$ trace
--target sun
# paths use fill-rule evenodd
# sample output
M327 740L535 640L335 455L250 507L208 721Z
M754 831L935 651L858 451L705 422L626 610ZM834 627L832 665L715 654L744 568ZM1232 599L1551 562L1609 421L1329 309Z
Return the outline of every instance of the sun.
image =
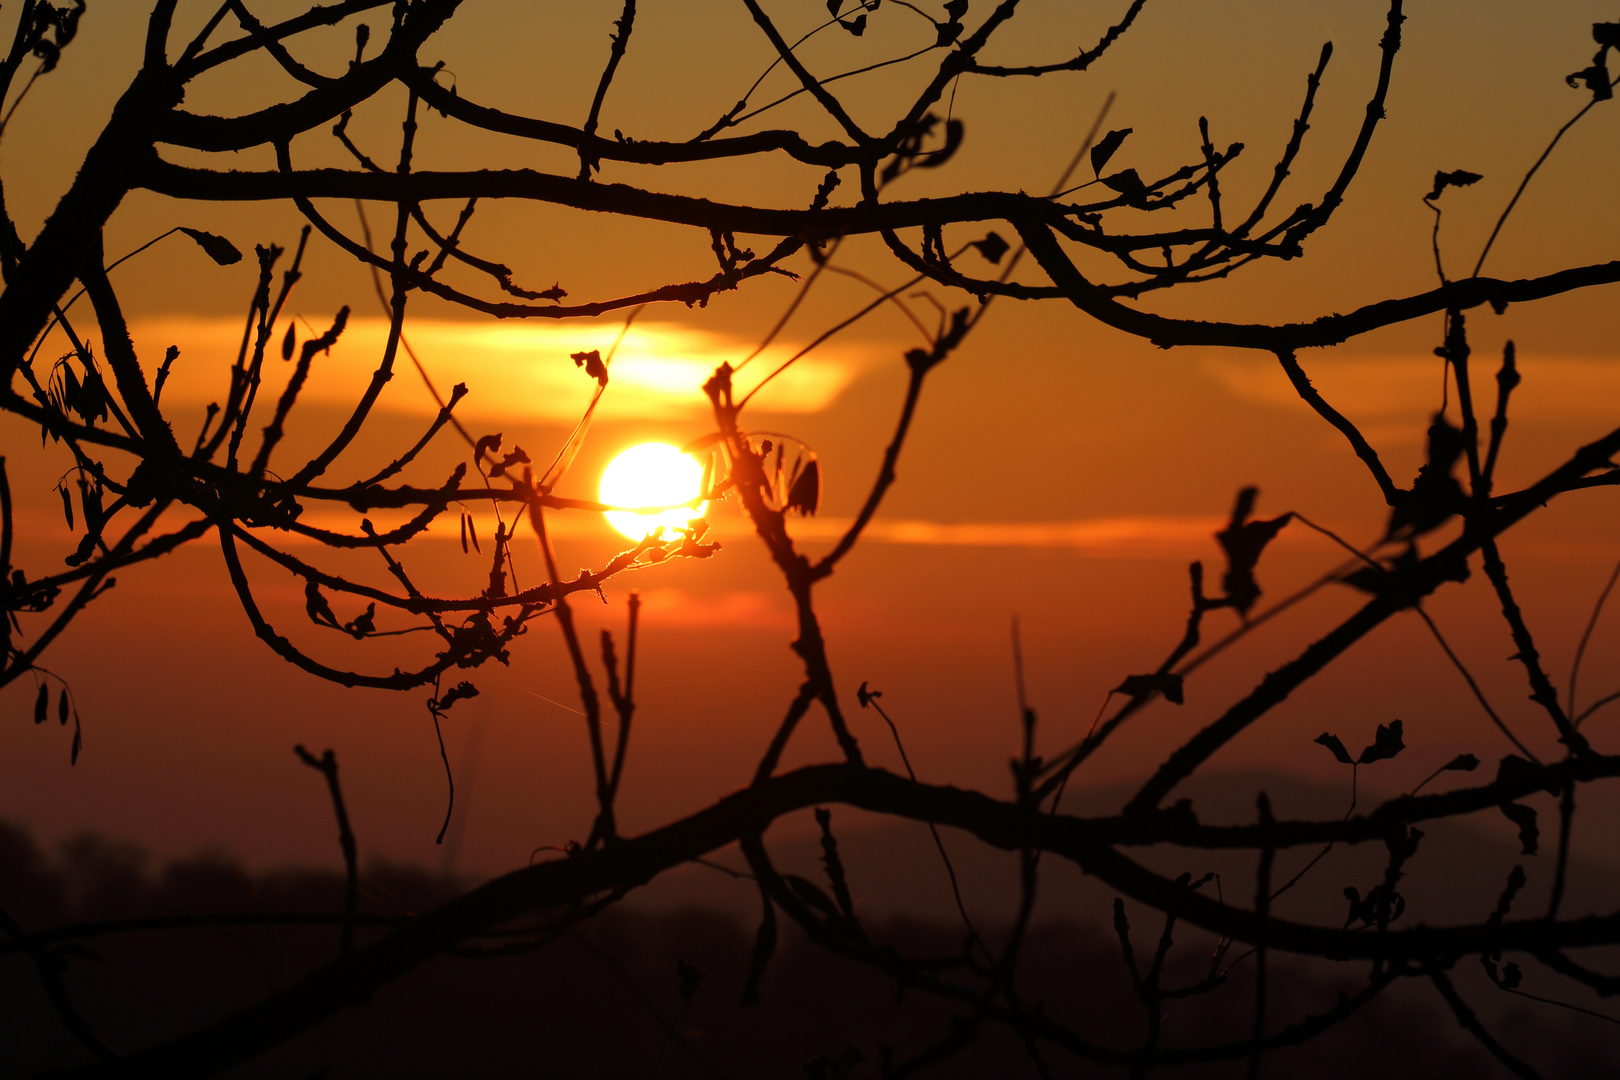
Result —
M604 470L599 489L600 502L632 507L668 507L691 501L701 494L703 468L695 459L669 444L650 442L634 446L618 454ZM604 514L611 525L630 539L638 541L657 529L681 527L703 514L703 506L679 507L655 512L609 511Z

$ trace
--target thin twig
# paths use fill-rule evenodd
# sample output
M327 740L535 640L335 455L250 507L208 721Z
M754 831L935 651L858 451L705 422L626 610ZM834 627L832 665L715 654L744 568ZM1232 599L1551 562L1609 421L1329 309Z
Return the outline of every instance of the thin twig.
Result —
M340 954L345 956L353 952L356 917L358 913L358 887L357 846L350 824L338 777L338 767L333 750L327 749L318 760L301 745L295 746L295 753L304 764L322 773L327 782L339 831L339 842L345 865L345 895L340 940Z

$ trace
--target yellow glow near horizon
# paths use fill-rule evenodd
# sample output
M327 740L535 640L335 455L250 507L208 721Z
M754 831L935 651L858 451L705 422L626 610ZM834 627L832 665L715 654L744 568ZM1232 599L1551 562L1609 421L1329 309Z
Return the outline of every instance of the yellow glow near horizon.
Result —
M690 501L701 494L703 468L696 460L669 444L650 442L631 447L614 458L604 471L599 490L600 502L629 507L666 507ZM640 540L658 528L678 528L701 516L703 508L682 507L647 513L628 511L609 511L604 514L611 525L632 540Z

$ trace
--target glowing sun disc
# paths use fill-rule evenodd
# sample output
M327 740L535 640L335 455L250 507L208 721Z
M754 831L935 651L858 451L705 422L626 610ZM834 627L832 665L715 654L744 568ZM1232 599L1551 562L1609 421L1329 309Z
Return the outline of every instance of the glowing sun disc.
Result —
M604 503L630 507L666 507L690 501L701 494L703 467L694 459L669 444L651 442L637 445L620 453L605 469L600 483L599 500ZM660 528L678 528L701 516L704 508L678 507L644 513L632 511L607 511L605 516L611 525L632 540L639 540Z

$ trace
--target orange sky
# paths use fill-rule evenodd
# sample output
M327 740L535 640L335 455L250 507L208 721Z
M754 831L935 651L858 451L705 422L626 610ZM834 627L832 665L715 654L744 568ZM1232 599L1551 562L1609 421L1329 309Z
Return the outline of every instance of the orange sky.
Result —
M1187 559L1218 557L1209 533L1242 485L1260 485L1264 515L1295 509L1364 543L1382 530L1382 500L1340 438L1296 400L1271 359L1218 350L1159 351L1092 323L1064 303L999 305L931 382L896 487L872 536L820 594L836 673L847 697L863 679L883 690L924 777L1008 791L1006 760L1016 738L1008 623L1021 617L1030 689L1050 750L1082 734L1109 686L1155 664L1181 631ZM254 640L207 543L121 578L44 660L72 684L85 724L85 756L69 769L66 732L28 722L29 685L5 692L0 814L52 836L95 827L168 853L222 846L256 863L333 858L325 797L292 755L293 743L336 748L364 851L431 862L445 792L423 697L328 687L284 665ZM1146 306L1191 316L1273 320L1318 315L1432 286L1429 211L1419 202L1435 169L1471 169L1486 179L1445 196L1444 248L1452 275L1462 274L1527 166L1583 99L1561 79L1589 61L1588 23L1613 14L1600 4L1456 3L1419 4L1409 20L1385 123L1348 202L1299 263L1266 266ZM1135 128L1117 163L1158 170L1196 154L1198 117L1249 148L1222 183L1235 206L1265 185L1322 40L1336 45L1307 150L1279 206L1313 200L1351 137L1376 67L1381 4L1197 3L1154 3L1118 49L1086 76L1027 83L963 82L953 106L969 135L949 167L905 179L903 196L992 188L1047 190L1111 91L1118 93L1106 126ZM638 722L622 817L633 830L697 807L744 782L796 685L788 598L731 507L719 509L720 557L637 573L583 618L619 628L629 587L646 597ZM542 619L503 668L474 674L485 696L457 708L445 733L461 794L460 868L491 872L588 830L586 744L555 628ZM1506 750L1418 621L1401 617L1219 757L1219 768L1269 767L1342 780L1310 739L1326 726L1355 742L1398 715L1413 749L1379 783L1408 787L1448 753ZM1499 487L1526 483L1617 420L1611 288L1471 319L1480 367L1513 336L1524 372ZM611 454L648 437L683 443L708 429L694 385L711 366L746 354L791 298L792 284L766 278L699 310L647 310L565 493L589 497ZM577 326L470 325L447 306L421 301L416 340L439 382L469 381L468 421L549 460L591 386L566 358L617 333L613 317ZM813 444L826 468L825 519L847 520L858 506L894 419L914 330L883 312L819 351L751 421ZM769 59L740 4L645 5L602 125L636 137L687 138L724 111ZM617 6L471 3L435 46L466 97L575 123L583 119ZM557 281L583 300L709 273L708 237L686 230L528 205L481 213L468 239L539 289ZM133 67L138 5L93 5L59 72L37 85L0 146L7 201L26 237L39 226ZM145 351L184 344L173 392L184 428L219 391L221 351L251 290L251 261L221 270L174 237L114 274ZM1510 278L1615 257L1620 213L1604 194L1620 160L1615 107L1600 107L1559 147L1497 244L1486 270ZM1437 317L1302 359L1324 393L1364 426L1401 483L1414 473L1440 384ZM1525 609L1560 682L1591 602L1620 552L1612 498L1597 491L1572 497L1504 542ZM1343 589L1256 638L1191 684L1187 706L1155 705L1091 767L1096 784L1138 774L1357 600ZM368 280L318 237L292 309L319 330L347 303L358 322L316 374L287 458L337 424L336 406L366 377L380 331ZM1431 612L1509 721L1548 745L1481 580L1432 601ZM51 490L66 461L25 425L4 420L0 438L20 506L18 564L43 570L72 547ZM179 223L252 243L291 242L300 223L289 206L186 206L138 192L108 230L108 252L120 253ZM777 160L659 170L606 164L603 179L775 205L806 203L821 174ZM332 657L387 670L412 639L356 644L317 637L292 578L250 563L267 612L286 633ZM430 116L417 159L425 168L522 165L573 172L568 153L467 136ZM411 372L397 376L371 433L350 457L356 476L415 438L431 406ZM1046 3L1001 48L1045 60L1097 35L1111 10ZM1330 544L1293 526L1261 566L1267 596L1282 596L1338 562ZM819 71L901 51L917 31L887 5L866 35L805 54ZM838 278L819 285L782 339L793 348L867 300L864 286ZM406 564L448 590L478 578L449 528L405 551ZM190 108L240 110L289 91L263 66L197 89ZM563 524L563 571L605 562L617 540L599 521ZM877 116L920 76L904 67L842 84L861 115ZM1584 679L1598 693L1620 681L1620 624L1598 634ZM904 280L875 240L850 240L840 258L888 284ZM351 129L382 156L398 127L393 98ZM897 764L885 730L866 712L856 731L878 761ZM294 144L301 165L338 162L324 134ZM798 101L765 118L834 134ZM448 439L416 475L437 482L459 457ZM790 761L826 754L831 742L811 723ZM823 550L834 526L817 520L802 533ZM256 4L266 21L300 4ZM249 153L215 167L263 167Z

